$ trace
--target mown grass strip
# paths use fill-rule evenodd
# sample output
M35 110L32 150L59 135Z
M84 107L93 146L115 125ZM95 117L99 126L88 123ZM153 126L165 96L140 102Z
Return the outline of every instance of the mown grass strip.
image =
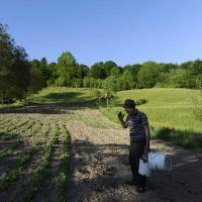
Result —
M0 129L2 130L6 130L8 128L13 127L13 125L16 125L14 124L19 123L19 120L17 120L13 117L8 117L10 118L5 118L0 124Z
M37 148L34 144L26 153L24 153L16 164L16 167L8 172L0 176L0 191L5 191L8 185L12 182L16 181L18 178L20 174L26 166L30 161L32 159L32 155L36 152Z
M27 124L23 126L19 129L19 132L23 134L24 133L25 133L30 130L31 130L32 127L36 125L36 122L33 120L29 120Z
M57 179L57 202L63 202L67 201L66 196L66 188L67 182L69 178L69 160L70 156L69 147L70 138L69 133L64 125L61 127L61 131L63 136L64 143L63 141L63 146L62 153L60 157L61 160L60 171L59 175Z
M21 128L22 126L27 124L28 122L28 120L25 120L24 122L24 120L18 124L16 125L14 124L13 126L13 122L11 126L6 128L6 130L5 128L6 132L11 132L17 129L17 128Z
M52 149L53 145L57 140L58 126L56 126L52 128L51 132L51 136L52 138L50 142L47 146L45 151L43 154L42 158L41 158L39 166L33 171L32 176L32 177L29 184L26 188L26 189L22 198L22 201L26 201L24 202L30 201L34 198L35 194L39 191L40 187L43 185L44 181L44 180L48 175L48 169L50 166Z
M7 141L11 139L12 139L12 140L17 138L19 135L15 133L2 132L0 138L0 143L3 141Z
M172 142L174 144L190 150L202 151L202 133L197 133L193 131L183 131L174 129L158 127L152 127L152 131L151 129L152 134L152 138L158 138L163 140Z
M2 160L6 157L11 155L15 152L13 150L17 149L19 146L23 144L23 140L19 139L9 145L8 147L4 148L0 151L0 160ZM4 144L4 141L3 142Z

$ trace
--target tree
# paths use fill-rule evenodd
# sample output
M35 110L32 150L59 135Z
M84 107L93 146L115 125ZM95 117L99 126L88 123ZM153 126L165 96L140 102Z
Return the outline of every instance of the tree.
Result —
M104 67L104 63L102 62L98 62L91 66L90 76L96 79L105 79L107 76L107 74Z
M177 64L167 63L160 63L159 66L159 74L156 80L156 84L155 85L159 87L166 87L168 84L168 79L170 75L171 72L177 69L179 69L179 66Z
M110 71L110 76L115 76L116 77L120 76L121 72L121 69L120 68L115 66L116 67L113 67Z
M118 91L122 90L126 90L133 89L135 85L135 84L132 74L129 70L127 70L122 73L124 74L119 75L121 76L116 77L116 90Z
M46 87L47 87L48 83L48 79L49 80L51 76L51 72L49 68L48 69L48 64L46 58L42 58L39 62L39 60L34 60L30 62L33 69L37 69L39 75L37 76L39 80L35 81L40 83L41 88ZM36 73L36 71L34 70L32 71Z
M111 61L107 61L103 64L103 68L107 76L107 77L111 75L111 72L112 68L117 67L117 64L115 62Z
M31 93L35 93L39 91L42 87L42 82L41 84L42 79L42 75L40 71L36 66L32 64L31 66L30 64L30 73L29 71L30 76L29 85L28 92Z
M58 60L58 64L62 66L68 67L69 66L75 65L76 64L76 60L72 54L70 52L66 51L67 52L63 52L59 57Z
M154 62L147 62L143 64L138 73L138 81L140 85L140 87L145 88L149 88L154 87L157 82L157 79L159 75L159 71L160 69L158 64Z
M184 87L190 88L194 88L199 89L201 85L202 81L202 61L198 59L199 60L196 60L192 62L191 61L184 63L182 63L180 67L182 67L180 68L186 71L188 76L186 78L186 86Z
M190 78L188 74L187 70L183 69L177 69L170 72L169 76L166 81L168 86L170 87L179 88L188 87L190 82Z
M107 108L109 105L110 98L111 100L114 96L116 92L116 78L113 76L112 76L108 77L108 78L104 80L103 84L102 88L103 86L103 90L101 96L102 97L106 100Z
M134 64L136 65L127 65L123 67L123 71L125 72L128 71L130 72L133 79L133 82L132 83L134 84L132 88L134 87L137 88L139 87L138 80L137 76L138 78L138 73L142 65L138 64Z
M76 60L73 55L69 52L65 52L61 54L61 55L58 59L57 70L57 74L56 85L63 86L71 86L74 78L77 78L77 65Z
M194 61L188 61L183 63L180 65L181 70L182 69L188 70L190 66L193 62Z
M12 103L16 101L17 100L25 98L28 89L29 81L29 63L27 59L27 55L25 51L22 47L18 46L16 46L14 41L11 37L7 32L7 26L0 24L0 98L2 103Z
M50 74L48 79L47 84L48 86L53 85L54 85L55 81L57 78L57 64L55 62L51 62L53 63L48 64L47 68Z
M84 79L84 77L86 77L89 73L90 70L89 67L83 64L79 64L77 67L77 77L80 79Z

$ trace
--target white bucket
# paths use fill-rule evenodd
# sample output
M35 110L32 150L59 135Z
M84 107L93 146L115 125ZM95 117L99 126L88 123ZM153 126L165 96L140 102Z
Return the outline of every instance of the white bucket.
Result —
M138 173L141 175L148 177L151 175L151 171L148 161L143 161L140 157L139 164Z
M171 172L172 170L172 163L171 158L167 155L157 152L149 152L148 155L148 160L149 166L152 171L166 171Z

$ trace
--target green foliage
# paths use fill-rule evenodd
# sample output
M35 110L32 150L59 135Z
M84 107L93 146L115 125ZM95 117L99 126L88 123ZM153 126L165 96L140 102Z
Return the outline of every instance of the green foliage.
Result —
M29 64L27 60L27 55L25 51L22 47L16 46L14 41L11 37L7 32L7 27L0 24L0 96L1 102L2 104L7 103L12 103L16 101L17 100L21 100L25 98L28 89L29 79Z
M177 69L172 71L171 70L171 74L170 72L168 79L167 77L167 82L168 86L176 88L180 88L187 87L189 83L189 81L190 79L188 74L186 70L182 69Z
M94 88L101 88L102 86L103 81L100 79L95 79L91 77L85 77L83 80L83 87L88 88L90 88L92 90Z
M191 88L200 89L202 85L202 61L198 59L198 60L193 61L193 62L191 61L181 64L181 69L185 70L187 73L187 77L186 77L184 82L187 84L182 87Z
M131 73L133 80L134 86L132 86L133 89L133 87L137 88L139 87L138 80L137 75L138 77L138 73L142 65L138 64L134 64L136 65L127 65L123 67L123 70L124 72L129 71Z
M66 67L71 66L76 64L76 60L73 55L69 52L64 52L59 56L58 60L58 64L61 66L65 66Z
M55 82L56 85L59 86L72 86L73 82L72 80L75 78L77 78L77 66L76 61L73 55L69 52L65 52L61 54L62 55L58 58L57 71L57 78Z
M154 87L157 82L158 76L159 76L159 72L160 68L158 64L154 62L147 62L143 64L140 69L138 73L138 80L140 87L145 88L149 88Z
M104 63L103 68L104 69L107 76L107 77L111 75L111 70L115 67L117 67L117 64L115 62L111 61L108 61Z
M111 67L110 74L111 76L115 76L116 77L120 76L121 72L121 69L118 67L113 67L112 69Z
M90 73L90 76L96 79L104 79L110 76L111 74L111 70L114 68L118 68L116 63L112 61L106 61L108 62L103 63L105 62L100 62L96 63L93 65L92 65ZM116 71L115 69L114 71Z
M105 79L107 76L107 74L104 67L104 63L102 62L97 62L99 63L94 63L96 64L92 65L91 69L90 76L96 79Z
M115 62L110 60L105 62L97 62L91 66L91 69L87 66L83 64L78 64L74 56L68 51L62 53L58 58L57 63L50 63L49 65L45 57L39 60L28 61L26 52L23 48L16 46L14 41L7 32L7 26L0 24L0 99L2 104L13 103L19 100L26 98L27 94L34 93L45 87L52 85L57 86L80 87L87 87L91 89L96 88L102 88L110 81L111 88L117 91L142 88L163 87L186 88L199 89L202 84L202 62L200 59L183 63L180 65L168 63L157 63L150 61L140 64L127 65L122 68L118 66ZM117 78L112 81L111 77Z
M84 78L88 75L90 70L88 66L81 64L80 63L77 67L77 76L79 79L83 79ZM80 87L82 87L81 85Z
M99 105L103 98L104 101L105 100L107 108L109 105L109 101L113 99L115 96L115 92L116 94L117 88L116 77L112 76L111 76L109 77L102 82L102 89L98 89L98 87L95 91L95 95L98 100L98 103Z
M113 98L117 88L116 87L116 78L112 76L108 77L103 83L103 97L106 101L107 104L107 108L109 105L109 101L112 97Z
M48 80L47 79L47 84L48 86L53 85L54 85L54 83L57 77L57 66L56 65L58 64L51 62L53 63L48 64L48 66L47 67L50 74Z

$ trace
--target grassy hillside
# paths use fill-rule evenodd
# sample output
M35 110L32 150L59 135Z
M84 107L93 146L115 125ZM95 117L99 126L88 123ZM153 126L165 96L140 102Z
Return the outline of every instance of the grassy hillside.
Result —
M196 119L194 115L195 101L200 95L200 90L181 89L155 88L153 89L146 89L123 91L118 92L117 95L119 103L123 103L125 99L130 98L135 100L138 104L137 108L145 112L148 116L150 122L151 128L152 137L167 140L184 147L192 149L197 149L201 148L202 144L202 122ZM77 108L82 107L91 106L89 107L95 106L95 98L93 92L88 89L76 88L49 88L42 90L39 94L32 96L28 99L30 102L34 102L55 104L59 104L64 108L72 106ZM121 106L113 105L108 108L104 107L100 107L99 110L106 116L111 120L118 123L117 115L119 111L125 112ZM202 108L202 102L200 106Z
M155 88L153 89L147 89L124 91L118 92L117 95L122 104L126 98L137 100L136 101L139 105L136 107L141 110L147 114L150 122L151 128L152 136L171 141L177 144L191 149L196 148L200 148L202 145L202 122L194 117L194 112L195 104L194 100L198 99L200 93L198 90L178 89L167 89ZM121 106L115 106L108 108L100 108L101 112L112 120L118 123L117 114L120 111L125 112ZM202 102L200 106L202 108Z
M57 87L50 87L41 91L37 94L28 97L27 101L30 102L40 103L58 104L65 107L70 106L92 106L94 99L93 94L89 89L83 88L75 88Z
M135 100L138 104L137 108L138 108L147 114L150 121L152 136L174 142L176 144L189 148L200 148L202 144L202 122L194 117L194 112L195 104L194 100L198 99L201 92L197 90L181 89L153 88L155 89L147 89L123 91L118 92L117 95L119 103L123 103L125 99L130 98ZM95 98L93 92L88 89L78 88L52 87L43 90L37 94L29 97L26 102L32 105L32 103L38 103L46 105L50 104L58 108L59 107L65 110L69 109L66 107L75 107L79 109L81 107L95 107ZM104 107L99 108L100 111L111 120L118 123L117 115L119 111L125 111L121 106L112 105L108 108ZM202 104L198 107L202 107Z

